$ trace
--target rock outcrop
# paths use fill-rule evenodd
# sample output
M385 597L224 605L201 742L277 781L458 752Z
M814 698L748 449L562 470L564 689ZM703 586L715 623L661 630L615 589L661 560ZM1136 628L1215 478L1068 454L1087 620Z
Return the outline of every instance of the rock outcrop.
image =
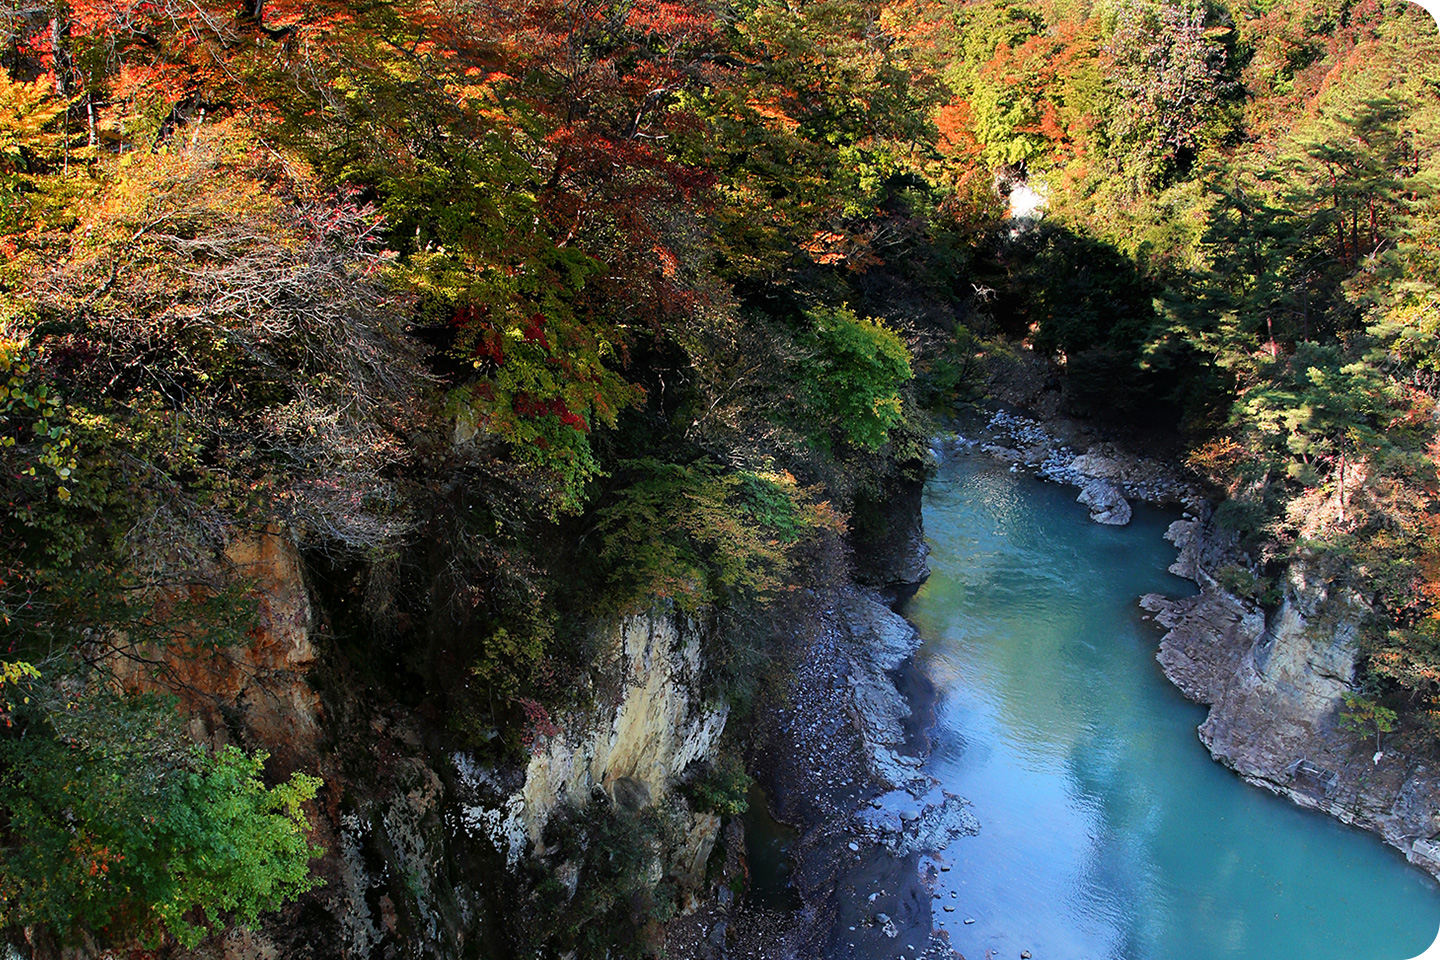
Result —
M881 502L866 502L857 508L852 519L852 541L857 551L867 559L855 572L857 582L871 587L897 589L913 589L927 579L930 572L927 561L930 551L923 529L921 504L925 482L918 479L894 481Z
M1339 728L1339 715L1354 678L1358 623L1367 612L1361 599L1313 578L1304 565L1292 565L1279 608L1269 614L1226 590L1214 576L1224 565L1238 565L1232 542L1196 520L1175 523L1168 534L1181 550L1173 570L1201 584L1200 595L1177 600L1149 594L1141 603L1166 630L1157 658L1168 676L1189 698L1211 706L1198 734L1213 756L1249 781L1351 824L1375 831L1426 870L1440 877L1440 846L1434 839L1440 828L1440 775L1431 758L1410 752L1402 741L1393 742L1376 758L1374 742Z
M711 760L728 715L727 705L710 702L702 693L699 627L671 612L628 617L614 630L602 671L618 694L600 699L588 713L562 719L558 733L540 740L533 749L522 785L495 803L496 775L481 768L463 754L454 758L470 797L462 821L471 828L483 830L505 854L509 863L517 863L529 844L540 845L544 828L555 808L569 801L581 806L600 788L624 807L659 802L692 763ZM687 843L691 865L701 849L713 845L719 820L696 814Z
M1091 520L1101 524L1123 526L1130 522L1132 515L1131 507L1118 487L1107 478L1097 477L1084 484L1076 500L1089 508Z
M316 808L314 839L327 853L314 867L326 884L255 929L207 942L196 954L209 960L268 960L272 958L410 957L445 958L490 954L504 945L499 918L521 881L507 870L540 844L546 821L563 802L585 803L600 789L624 809L668 802L677 829L671 849L660 851L654 868L674 878L682 910L693 906L722 822L712 813L692 812L672 795L677 779L691 764L712 759L729 711L702 693L701 626L665 609L611 625L590 676L594 692L590 708L558 719L558 733L538 739L524 768L483 764L467 753L444 752L443 741L421 715L370 691L350 673L343 657L322 656L312 642L313 623L324 618L314 607L298 550L277 530L237 539L209 579L237 576L255 584L259 608L246 644L212 657L176 657L195 696L187 702L198 737L270 750L273 766L321 774L326 784Z
M271 755L270 773L279 776L316 766L322 736L323 709L307 678L318 656L311 638L314 616L298 550L281 529L238 532L221 555L202 563L192 574L194 585L184 589L196 593L239 582L248 585L255 604L254 616L241 642L212 649L178 641L159 648L129 649L120 644L116 664L121 681L140 689L159 689L178 697L196 741L219 745L236 741L246 749L263 749Z
M979 822L969 809L970 803L960 796L943 790L936 784L918 798L908 791L900 790L890 792L872 800L869 806L857 812L855 819L863 835L882 844L896 856L905 857L918 853L933 853L943 850L959 837L977 835L980 829Z
M914 627L893 611L874 593L858 591L842 599L840 606L846 627L855 641L850 666L853 711L871 774L887 788L915 788L923 790L928 784L920 772L923 760L905 752L906 735L904 724L911 716L911 710L890 675L915 653L922 641Z

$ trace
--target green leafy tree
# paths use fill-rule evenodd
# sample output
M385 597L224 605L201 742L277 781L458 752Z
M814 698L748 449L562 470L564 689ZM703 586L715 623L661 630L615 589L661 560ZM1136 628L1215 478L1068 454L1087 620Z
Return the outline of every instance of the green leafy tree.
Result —
M1189 174L1205 137L1211 134L1226 99L1236 86L1228 74L1226 49L1217 37L1229 31L1212 21L1211 9L1198 0L1125 0L1118 5L1107 49L1114 66L1112 77L1116 90L1110 124L1111 156L1144 187L1162 186L1174 177Z
M271 789L260 780L266 754L248 755L230 745L214 752L187 743L177 729L174 712L158 701L82 692L68 693L32 685L32 705L18 710L16 729L0 742L0 801L7 823L0 852L0 924L38 926L67 943L86 931L102 933L109 941L157 945L169 938L189 947L233 921L247 925L320 883L309 874L309 860L322 852L307 842L308 823L301 805L314 797L321 781L299 773Z
M1359 460L1385 452L1392 444L1384 429L1396 407L1396 395L1381 373L1362 360L1347 362L1339 349L1304 343L1294 356L1278 364L1272 376L1243 392L1237 402L1236 424L1252 434L1257 451L1269 457L1274 469L1309 487L1328 474L1334 481L1339 520L1344 525L1348 498L1346 470Z
M706 773L689 787L688 793L696 809L728 817L740 815L748 811L749 803L748 795L755 781L747 772L741 759L733 753L722 754Z
M815 441L826 446L838 440L872 452L880 448L904 416L904 405L899 389L912 375L909 352L900 337L876 320L858 318L848 307L815 309L809 312L811 353L804 363L801 381L807 393L807 412L813 423L824 428L823 432L812 432Z
M1346 693L1343 698L1345 707L1339 714L1340 725L1345 729L1366 736L1374 735L1377 754L1381 750L1383 734L1394 731L1398 713L1358 693Z
M826 503L818 503L788 475L728 471L713 462L667 463L652 457L617 463L616 486L599 500L594 516L600 566L607 571L607 604L629 609L659 597L672 599L686 611L739 595L753 599L769 597L784 589L791 566L790 551L806 536L820 529L834 530L839 524Z

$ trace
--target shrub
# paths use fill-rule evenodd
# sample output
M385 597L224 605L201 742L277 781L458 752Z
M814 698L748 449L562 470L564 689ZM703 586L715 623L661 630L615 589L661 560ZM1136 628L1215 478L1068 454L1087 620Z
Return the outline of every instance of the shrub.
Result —
M309 860L322 852L308 843L302 804L314 797L322 781L299 773L270 789L260 779L266 757L227 746L215 752L185 742L176 729L173 712L157 700L62 692L58 697L38 696L10 738L0 741L0 806L9 821L0 862L0 925L39 925L66 942L86 931L102 932L111 943L132 940L151 947L171 938L190 948L231 920L247 925L321 882L309 875Z
M874 452L886 442L891 429L900 423L904 415L900 386L912 376L909 353L899 336L876 320L858 318L848 307L816 309L809 312L811 357L803 378L808 394L808 412L813 418L812 437L819 445L830 446L835 439Z
M713 764L705 775L697 779L689 788L690 799L697 810L714 813L724 816L733 816L745 813L748 809L748 793L755 780L747 774L742 762L733 754L725 753Z

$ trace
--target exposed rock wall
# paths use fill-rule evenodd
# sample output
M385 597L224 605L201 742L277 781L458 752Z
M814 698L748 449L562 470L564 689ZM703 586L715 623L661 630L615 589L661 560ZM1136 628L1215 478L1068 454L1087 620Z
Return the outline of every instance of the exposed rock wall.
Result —
M927 579L930 573L927 561L930 549L925 539L921 510L924 482L918 479L896 480L881 501L864 503L854 516L851 539L857 553L866 557L853 571L857 583L880 588L912 590Z
M712 760L729 711L703 693L702 626L667 610L628 618L608 628L603 654L590 673L595 703L585 711L557 718L558 734L538 740L525 767L492 767L462 753L446 752L434 718L386 699L361 681L342 654L312 642L317 615L299 552L281 531L267 530L238 538L203 578L210 583L238 576L254 583L259 607L245 644L213 656L170 650L197 738L270 751L272 775L297 769L320 774L327 784L316 804L313 839L327 852L313 867L326 884L251 931L238 931L200 947L197 957L231 960L409 957L446 958L503 953L506 947L498 915L515 910L519 877L507 870L540 841L546 821L561 803L587 801L598 788L629 808L663 801L691 763ZM721 824L716 815L688 812L681 803L679 840L655 867L677 879L684 906L692 905Z
M1181 551L1172 571L1200 583L1200 595L1175 601L1152 593L1141 602L1167 630L1157 656L1168 677L1190 698L1212 707L1198 734L1214 756L1250 782L1352 824L1375 831L1426 870L1440 877L1440 847L1433 839L1440 827L1440 771L1431 758L1414 754L1396 737L1377 758L1374 742L1339 728L1339 713L1355 676L1357 627L1367 612L1362 599L1314 579L1303 565L1292 566L1280 606L1270 614L1228 592L1214 577L1222 566L1236 562L1232 540L1194 519L1173 523L1168 535Z
M322 734L323 709L306 676L318 657L311 638L313 612L298 550L281 530L265 529L237 534L220 557L195 572L195 591L238 580L252 584L256 605L255 617L243 643L209 651L178 642L159 649L141 649L138 658L118 657L117 670L123 682L141 688L159 688L177 695L190 718L191 734L200 741L218 745L238 740L245 749L263 749L272 755L271 773L280 776L315 766Z
M617 632L610 668L623 687L618 704L604 704L588 717L567 720L560 734L551 738L531 755L524 789L526 826L531 839L536 839L555 806L569 798L581 803L599 786L620 801L641 802L659 800L692 762L711 759L728 715L727 705L708 703L701 686L701 655L698 629L671 614L635 616L623 621Z
M312 640L313 613L298 551L288 537L278 530L266 530L236 539L227 549L227 559L237 575L255 582L259 599L257 624L240 659L223 672L223 679L211 678L207 688L235 705L242 727L288 769L314 763L322 735L323 712L318 698L307 682L307 675L317 656Z
M729 712L725 704L711 702L703 693L699 626L670 612L628 617L615 629L601 670L618 692L611 698L600 697L595 707L585 714L561 719L559 732L538 742L532 753L522 786L506 795L497 806L487 801L494 791L494 779L461 755L455 761L476 802L467 807L464 822L483 828L514 864L522 856L527 842L539 845L545 825L556 808L567 801L584 805L596 788L607 791L620 804L633 807L661 800L691 764L712 759ZM708 840L695 839L690 846L712 845L719 824L711 822ZM711 821L697 816L694 827Z

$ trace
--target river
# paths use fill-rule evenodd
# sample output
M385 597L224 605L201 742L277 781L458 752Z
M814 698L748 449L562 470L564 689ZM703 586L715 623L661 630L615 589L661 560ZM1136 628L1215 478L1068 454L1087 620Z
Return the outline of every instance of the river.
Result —
M1195 587L1165 571L1175 551L1161 536L1174 515L1139 505L1129 527L1095 525L1071 488L1039 481L982 457L961 457L946 464L927 490L924 510L933 575L903 609L926 640L918 661L937 687L930 773L947 788L972 800L981 835L957 839L942 855L934 917L966 958L1016 958L1028 950L1036 960L1217 960L1228 956L1280 960L1400 960L1421 954L1440 929L1440 887L1379 840L1254 788L1211 760L1194 732L1206 713L1167 683L1154 659L1159 630L1141 617L1136 598L1149 591L1181 596Z

